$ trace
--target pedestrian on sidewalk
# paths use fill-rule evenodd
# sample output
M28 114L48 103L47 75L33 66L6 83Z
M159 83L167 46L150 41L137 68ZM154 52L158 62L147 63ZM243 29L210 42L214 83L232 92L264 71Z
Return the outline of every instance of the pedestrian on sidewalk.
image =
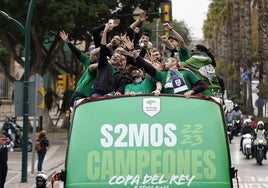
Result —
M6 178L8 170L8 163L7 165L8 157L8 151L9 151L13 148L14 144L13 143L10 139L10 138L4 135L3 134L0 138L0 188L4 188L4 185L6 181Z
M42 130L39 134L38 138L36 142L36 148L35 148L37 152L38 156L38 161L37 168L38 172L41 172L42 170L42 166L47 150L48 145L49 147L49 140L47 138L46 131L44 130Z

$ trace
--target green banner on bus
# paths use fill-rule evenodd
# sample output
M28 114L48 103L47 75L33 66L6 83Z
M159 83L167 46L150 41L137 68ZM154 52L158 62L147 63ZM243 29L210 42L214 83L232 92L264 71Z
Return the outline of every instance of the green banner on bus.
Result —
M230 161L228 144L226 140L225 125L221 106L215 102L210 100L193 98L187 99L183 97L175 96L136 96L134 97L120 97L87 102L78 106L75 110L73 116L69 146L67 154L66 171L66 187L71 188L102 188L106 187L131 188L174 188L180 187L203 188L233 188L230 173Z

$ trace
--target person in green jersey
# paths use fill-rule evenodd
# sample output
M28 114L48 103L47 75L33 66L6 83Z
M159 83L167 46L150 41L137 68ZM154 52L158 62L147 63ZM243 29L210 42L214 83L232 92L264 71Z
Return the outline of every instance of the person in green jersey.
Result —
M82 75L76 84L76 87L74 92L71 98L70 106L72 107L73 106L75 101L82 98L88 97L91 95L96 76L96 72L97 66L93 65L91 61L93 57L94 56L89 56L85 54L80 52L80 50L75 47L68 39L68 34L63 31L61 31L60 30L59 35L64 42L68 45L72 52L79 60L83 65L83 71ZM90 67L91 64L91 69Z
M179 65L182 67L188 68L194 72L198 77L200 77L203 82L208 86L210 93L210 95L215 97L222 98L222 88L218 78L215 71L216 63L214 57L210 51L210 50L205 47L205 46L198 44L191 49L191 56L188 60L179 62Z
M132 65L131 64L128 68L128 71L133 81L132 83L126 85L125 88L125 95L130 95L135 96L136 94L140 94L151 93L155 95L159 95L162 89L162 84L149 76L145 74L145 76L141 69L136 67Z
M164 23L164 26L166 30L169 30L170 35L167 37L166 35L160 36L159 37L161 41L165 44L167 48L170 52L170 57L174 57L181 61L184 61L190 58L190 54L186 44L184 40L180 34L176 31L173 28L169 23Z
M164 65L164 71L157 70L153 65L140 56L138 51L134 49L134 45L132 41L128 37L122 38L125 45L131 52L132 57L136 60L133 64L138 67L144 68L145 72L149 74L158 81L160 81L163 87L162 89L163 93L172 94L184 94L186 97L203 92L204 95L209 95L206 93L207 87L201 80L201 79L188 69L178 67L178 60L172 57L167 60Z

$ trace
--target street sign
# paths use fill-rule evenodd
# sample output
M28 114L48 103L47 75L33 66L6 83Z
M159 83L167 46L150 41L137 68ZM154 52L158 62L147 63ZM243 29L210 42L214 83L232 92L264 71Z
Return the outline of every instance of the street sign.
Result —
M29 78L29 89L28 87L29 93L29 116L42 116L43 112L43 109L41 108L37 108L38 106L41 107L44 99L44 97L39 95L39 90L42 90L43 86L43 79L40 75L36 74L37 75L34 75ZM24 91L23 93L24 85L24 81L16 81L15 83L14 96L14 100L15 116L23 116L23 97Z
M24 82L22 81L16 81L15 83L14 96L14 100L15 116L23 116L23 94ZM35 100L34 102L35 96L35 92L34 94L35 88L35 83L33 82L29 82L29 89L28 87L29 93L29 116L34 116L35 112Z
M258 107L263 107L265 103L266 102L262 99L258 99L255 101L255 105L258 109Z

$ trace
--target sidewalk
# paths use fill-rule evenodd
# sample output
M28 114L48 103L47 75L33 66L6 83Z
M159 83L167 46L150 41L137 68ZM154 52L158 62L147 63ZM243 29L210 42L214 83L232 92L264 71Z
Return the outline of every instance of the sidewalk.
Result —
M46 173L48 175L48 179L47 186L51 187L50 183L51 177L55 172L60 172L62 168L63 169L64 169L65 161L65 155L67 147L67 131L59 131L61 132L56 132L50 133L49 131L47 135L50 142L50 145L47 152L43 165L43 169ZM37 155L35 155L34 173L32 173L32 163L28 156L27 182L23 183L21 183L21 172L13 169L9 169L8 171L7 180L5 186L5 188L34 188L35 186L35 177L37 173L37 168L36 170L37 162ZM58 182L54 184L54 188L59 188L63 186L63 182ZM18 168L16 169L21 169L21 162L18 162Z

